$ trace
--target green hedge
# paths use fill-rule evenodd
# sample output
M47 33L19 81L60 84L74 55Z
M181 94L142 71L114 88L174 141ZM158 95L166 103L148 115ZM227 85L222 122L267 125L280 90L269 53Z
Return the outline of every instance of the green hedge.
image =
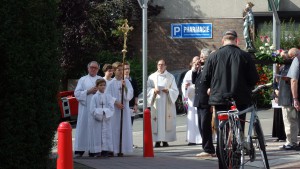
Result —
M57 9L56 1L46 0L42 1L34 0L24 0L20 1L6 1L1 4L0 9L0 35L1 69L0 67L1 80L0 85L1 95L0 108L1 106L0 121L0 168L3 169L19 168L17 169L49 168L49 155L52 149L54 136L58 123L58 118L56 114L57 106L56 95L59 87L60 71L58 59L58 31L56 27Z

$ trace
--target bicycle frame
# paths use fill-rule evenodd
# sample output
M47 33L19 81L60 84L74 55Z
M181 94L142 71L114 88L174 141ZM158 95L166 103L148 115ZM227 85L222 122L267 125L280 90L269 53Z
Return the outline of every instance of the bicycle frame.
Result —
M235 134L235 138L238 144L237 147L241 154L240 160L240 169L244 169L244 163L245 165L248 161L245 162L244 151L248 152L252 152L253 153L249 153L250 160L251 162L255 160L255 151L252 139L254 139L254 135L256 134L254 128L254 126L255 122L258 126L261 133L262 131L258 118L255 105L253 105L242 111L238 111L236 108L235 110L221 111L217 112L218 116L219 121L220 119L219 131L222 127L226 126L225 125L227 121L229 123L229 132L227 137L230 138L232 133L234 132ZM246 113L250 113L251 114L249 122L248 133L247 138L248 139L244 140L244 135L240 134L245 132L241 130L241 124L239 118L240 114L241 115ZM228 141L225 146L230 147L231 141ZM260 138L263 139L263 144L265 144L265 142L264 138ZM263 161L266 166L264 159ZM230 131L231 130L236 130L234 131ZM235 102L231 103L235 104Z
M246 146L243 146L248 150L250 150L250 146L252 146L250 144L252 140L251 139L253 138L251 138L253 134L253 127L254 123L258 117L256 113L256 107L255 109L254 105L251 106L244 110L239 112L238 115L240 115L251 112L250 114L251 114L249 123L248 132L247 138L245 143L247 143Z
M266 152L266 148L264 136L261 126L260 121L257 115L257 111L255 101L251 106L246 109L242 111L237 111L235 102L230 93L224 94L224 99L231 103L231 110L225 111L218 111L217 116L219 120L218 137L218 150L220 155L219 159L223 166L227 168L236 167L243 169L245 162L246 164L244 155L248 153L251 162L255 160L256 155L255 150L252 139L256 139L257 147L259 148L263 163L265 168L270 169L269 164ZM241 131L242 129L239 116L251 112L249 123L247 139L244 141L244 135L240 135L245 133ZM255 93L259 90L265 87L270 87L273 83L267 83L269 84L260 85L255 88L251 93ZM235 160L240 156L240 162ZM229 129L229 132L226 130Z

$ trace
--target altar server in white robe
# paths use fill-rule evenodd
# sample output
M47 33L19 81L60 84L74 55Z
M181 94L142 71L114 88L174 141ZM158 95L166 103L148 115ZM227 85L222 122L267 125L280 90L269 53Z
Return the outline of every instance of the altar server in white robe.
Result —
M103 68L102 69L102 70L104 74L103 80L104 78L106 81L106 86L109 86L110 81L111 82L114 70L113 69L113 68L111 64L104 64Z
M108 151L113 151L112 137L111 118L113 116L114 112L114 100L110 94L104 93L106 88L106 81L103 79L99 79L96 81L96 85L98 89L98 91L93 96L91 102L91 106L90 117L91 115L93 120L89 122L92 128L91 129L91 135L89 135L90 145L89 151L96 157L100 157L101 156L107 157L108 155ZM101 154L102 151L102 155Z
M192 72L194 63L200 59L200 57L199 56L195 56L193 59L191 64L192 68L191 70L187 71L183 80L181 88L184 102L187 102L184 104L187 104L187 136L186 134L188 145L193 145L200 144L202 141L198 125L198 119L197 108L193 106L194 99L195 95L195 86L196 85L192 84Z
M176 111L175 102L178 96L179 92L173 75L169 73L166 69L166 61L162 59L157 62L157 71L149 76L147 83L147 101L151 108L151 118L153 139L156 143L155 142L155 147L160 147L162 142L164 148L169 146L168 142L176 141Z
M106 90L106 93L110 94L111 96L115 98L114 103L115 107L114 108L115 112L111 119L113 135L113 149L114 155L118 155L116 154L121 153L127 154L133 152L133 138L132 133L131 116L131 112L129 106L129 102L133 97L133 89L131 84L128 79L121 80L123 79L123 68L122 63L118 62L116 62L112 64L114 71L115 76L111 82L110 81L109 85ZM122 152L119 152L120 138L120 131L121 109L123 109L123 115L122 138ZM121 98L122 84L124 87L123 99L123 103L122 105Z
M88 75L81 77L78 82L76 88L74 92L75 96L79 103L78 110L78 115L76 128L75 139L74 149L75 153L75 157L81 157L84 153L85 151L89 150L89 146L88 135L90 133L89 126L89 121L88 123L90 116L90 104L92 96L96 93L98 89L95 85L97 79L103 78L97 75L99 68L99 64L95 61L93 61L88 64L87 69L88 67Z

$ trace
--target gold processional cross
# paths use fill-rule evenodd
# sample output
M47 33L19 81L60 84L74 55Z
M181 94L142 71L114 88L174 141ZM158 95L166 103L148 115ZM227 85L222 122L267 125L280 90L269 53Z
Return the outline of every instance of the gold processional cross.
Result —
M123 32L124 36L124 43L122 52L123 54L123 73L122 80L124 80L124 66L127 49L127 44L126 46L128 32L134 29L132 28L134 27L129 27L127 18L126 20L125 18L125 23L120 27L118 27L118 30L121 30ZM123 120L123 109L121 109L120 127L120 136L119 147L119 151L118 156L123 156L122 149L122 136ZM121 96L121 103L123 104L124 97L123 93L125 88L125 92L127 92L125 87L122 85Z
M126 50L127 48L127 44L126 46L127 40L128 32L133 30L133 28L131 25L129 28L128 21L129 20L125 19L125 23L120 27L118 27L118 30L121 30L123 32L124 36L124 43L122 52L123 54L123 64L125 61L126 54L127 50Z

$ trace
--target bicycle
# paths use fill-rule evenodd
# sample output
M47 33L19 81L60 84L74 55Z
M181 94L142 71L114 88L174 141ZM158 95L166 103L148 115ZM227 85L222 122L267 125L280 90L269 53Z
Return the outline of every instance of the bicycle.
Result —
M260 152L263 162L265 168L268 169L270 168L267 156L264 136L259 119L256 112L257 112L256 103L254 103L249 107L243 111L239 111L236 107L235 100L231 97L225 98L230 102L231 106L230 110L226 111L219 111L217 112L219 123L219 138L218 136L219 146L220 158L222 165L229 169L236 169L238 168L243 169L245 164L250 161L253 162L256 158L255 148L253 142L256 141L257 148L259 148ZM244 121L249 123L247 139L244 139L244 131L242 131L240 115L244 114L250 112L251 112L250 121ZM270 83L265 85L260 85L251 92L253 93L257 92L260 89L271 85ZM249 160L245 160L245 155L249 155Z

